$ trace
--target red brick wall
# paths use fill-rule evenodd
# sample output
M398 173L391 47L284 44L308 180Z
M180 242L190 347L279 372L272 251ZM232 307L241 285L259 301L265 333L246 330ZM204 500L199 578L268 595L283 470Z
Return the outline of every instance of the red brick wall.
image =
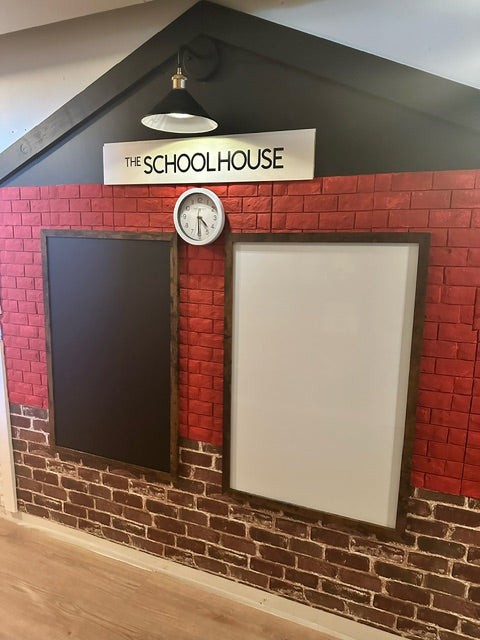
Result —
M431 233L431 254L413 479L414 486L480 498L480 369L478 363L480 259L480 171L457 171L333 177L304 182L245 184L212 187L223 199L231 231L269 231L427 231ZM0 188L0 282L10 401L34 407L47 407L42 278L39 233L41 228L113 229L135 231L173 231L172 212L176 198L186 187L159 186L115 187L96 185L70 185L50 187ZM193 247L182 244L180 254L180 435L213 444L221 443L223 368L223 247L221 242L209 247Z

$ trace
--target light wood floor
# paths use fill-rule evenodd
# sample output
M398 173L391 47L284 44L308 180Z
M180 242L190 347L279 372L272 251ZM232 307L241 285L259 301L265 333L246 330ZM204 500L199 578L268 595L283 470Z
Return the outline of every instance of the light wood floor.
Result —
M133 567L55 539L41 532L23 527L0 518L0 640L306 640L328 640L325 635L209 593L171 577Z

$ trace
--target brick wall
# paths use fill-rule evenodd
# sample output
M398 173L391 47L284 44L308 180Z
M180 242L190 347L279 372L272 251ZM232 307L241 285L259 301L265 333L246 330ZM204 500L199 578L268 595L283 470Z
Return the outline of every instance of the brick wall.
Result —
M480 171L456 171L332 177L304 182L219 185L211 187L223 198L231 231L270 231L429 231L432 243L414 462L414 486L480 498L480 373L478 348L480 264ZM0 281L10 400L30 406L47 407L47 393L41 259L39 235L41 227L142 231L173 231L172 214L175 201L186 186L140 186L67 185L50 187L0 188ZM221 441L223 370L223 242L209 247L180 246L180 432L183 436L220 445Z
M87 466L63 454L52 457L48 450L47 410L11 405L20 508L28 513L83 530L98 536L272 592L303 603L408 637L430 640L456 640L480 637L480 500L436 493L423 489L416 489L410 502L406 541L400 543L351 534L346 530L335 529L326 516L318 520L302 518L284 511L259 510L227 498L221 494L221 448L207 443L183 439L180 448L180 477L175 484L158 484L146 474L127 473L107 464Z
M197 248L180 244L180 433L183 438L179 479L175 486L155 483L151 477L123 474L113 466L91 468L64 457L51 457L47 447L47 392L42 274L39 237L41 227L139 231L173 231L172 209L184 186L109 187L100 185L0 188L0 280L9 392L11 402L20 507L28 512L277 593L408 636L439 640L480 637L480 558L476 547L480 545L480 377L478 348L480 264L480 170L324 178L306 182L224 185L211 187L223 198L231 231L430 231L431 254L412 484L417 488L411 504L408 540L402 545L336 530L326 517L319 521L300 520L287 513L256 510L220 495L223 368L223 244Z

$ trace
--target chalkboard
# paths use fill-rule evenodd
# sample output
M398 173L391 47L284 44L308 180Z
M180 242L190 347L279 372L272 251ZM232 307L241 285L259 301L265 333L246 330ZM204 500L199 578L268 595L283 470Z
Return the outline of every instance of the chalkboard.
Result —
M260 499L263 503L330 514L335 520L400 532L404 526L409 483L426 281L428 234L358 234L276 234L231 236L227 243L226 306L225 489L235 496Z
M153 470L170 477L177 471L177 405L176 382L177 358L177 273L176 238L174 234L146 234L76 231L44 230L42 234L49 380L49 402L52 444L55 448L77 451L81 457L95 456L122 464Z

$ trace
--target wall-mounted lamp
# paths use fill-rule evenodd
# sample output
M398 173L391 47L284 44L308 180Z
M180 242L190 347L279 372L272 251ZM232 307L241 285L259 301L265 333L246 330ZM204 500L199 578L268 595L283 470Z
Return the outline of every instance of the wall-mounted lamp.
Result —
M167 132L185 134L203 133L211 131L217 128L218 124L191 95L185 87L187 79L182 70L182 66L191 67L193 77L204 80L211 75L218 65L218 54L215 44L209 38L201 37L190 46L180 48L178 52L177 71L172 77L173 88L151 111L141 119L142 124L153 129ZM185 54L185 66L182 59ZM197 47L193 48L196 42Z

